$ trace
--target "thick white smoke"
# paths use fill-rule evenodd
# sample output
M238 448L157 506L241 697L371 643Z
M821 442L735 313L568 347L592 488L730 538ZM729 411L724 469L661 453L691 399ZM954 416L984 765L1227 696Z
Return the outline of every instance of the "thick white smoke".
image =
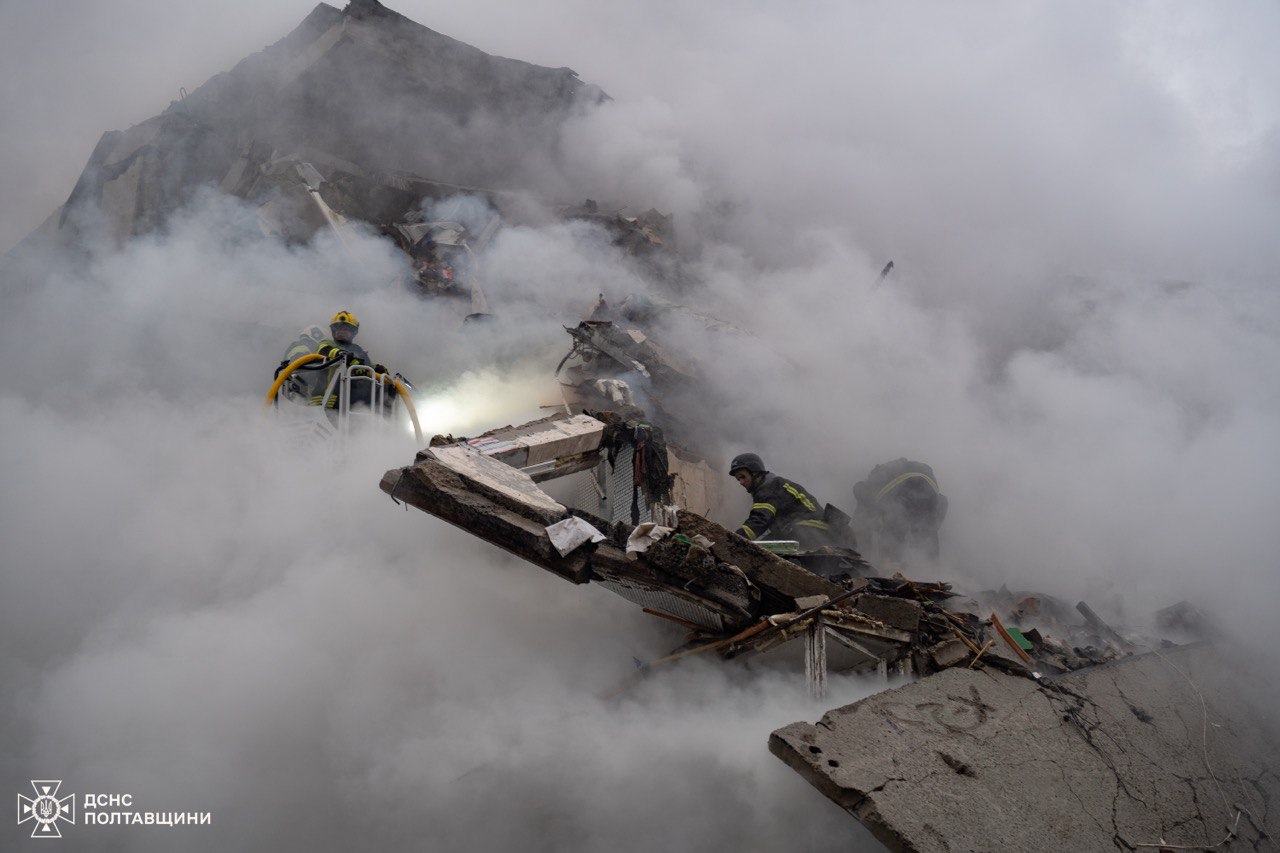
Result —
M507 341L490 326L461 328L452 307L397 288L384 245L371 238L348 239L359 264L335 241L293 251L235 229L240 204L211 198L183 216L164 238L148 238L57 275L15 312L29 324L68 334L6 336L2 354L16 366L0 399L5 471L4 693L7 777L59 775L81 792L131 793L139 810L213 812L213 829L184 830L183 848L216 849L250 840L280 849L338 849L374 839L412 849L541 847L703 848L721 843L778 845L795 836L821 848L850 832L845 819L764 749L770 729L815 712L796 673L743 679L709 664L690 667L608 702L597 697L680 642L683 633L598 589L572 587L420 513L403 511L376 488L382 472L410 461L418 445L403 431L354 444L343 461L292 446L260 408L272 367L297 329L339 305L356 311L370 352L415 376L426 413L441 398L458 408L450 423L424 424L457 430L537 416L540 394L556 399L550 376L563 334L553 322L533 364L503 367ZM173 837L97 826L79 838L89 848L167 849ZM852 681L838 687L846 699L867 688ZM559 246L553 233L542 239L551 257Z
M1275 599L1280 420L1276 122L1275 8L1249 3L1229 13L1188 5L832 7L826 4L514 8L419 2L398 11L488 51L577 70L617 99L566 134L564 201L589 197L676 212L681 249L703 285L687 299L758 336L705 339L672 327L731 405L704 414L708 433L726 456L748 448L837 505L873 464L905 454L932 463L951 502L944 570L977 586L1044 589L1135 621L1187 596L1265 641L1277 639L1266 605ZM587 227L509 228L493 243L484 275L495 322L461 328L457 307L424 301L400 287L394 252L369 235L292 250L254 236L240 204L205 196L160 236L45 269L38 291L6 289L0 396L4 575L0 576L0 767L20 791L30 778L65 778L69 790L132 793L143 809L215 812L204 830L97 829L100 849L348 848L372 843L403 848L825 849L849 842L856 825L766 752L770 729L818 714L793 673L750 677L704 663L674 669L608 704L596 696L682 637L598 588L574 588L417 512L398 508L376 488L382 471L410 462L416 445L405 433L357 446L340 465L286 446L258 414L271 372L295 332L346 307L361 317L361 341L378 360L411 376L425 400L498 405L495 424L527 418L556 395L548 379L584 306L646 287ZM99 18L4 6L4 136L15 158L2 174L8 244L36 225L66 195L100 131L139 120L300 21L310 4L273 7L270 20L197 6L188 14L227 20L178 57L179 25L146 5L122 3L111 21L150 19L155 44L100 55ZM131 82L91 99L120 113L50 108L100 84L103 63ZM843 682L828 707L875 687Z

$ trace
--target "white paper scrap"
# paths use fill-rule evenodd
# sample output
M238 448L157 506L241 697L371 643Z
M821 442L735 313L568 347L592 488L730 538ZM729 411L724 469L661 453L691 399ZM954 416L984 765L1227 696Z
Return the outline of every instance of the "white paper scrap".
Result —
M650 521L639 525L633 530L628 539L627 548L627 558L633 560L637 559L639 554L644 552L654 543L664 538L673 532L673 528L658 525Z
M578 517L570 517L545 528L548 535L553 545L562 557L566 556L587 542L600 542L606 538L601 532L588 522Z

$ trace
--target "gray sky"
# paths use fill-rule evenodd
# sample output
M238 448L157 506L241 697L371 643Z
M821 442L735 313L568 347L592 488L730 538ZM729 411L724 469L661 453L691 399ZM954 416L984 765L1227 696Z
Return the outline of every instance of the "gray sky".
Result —
M1153 608L1191 597L1273 641L1280 495L1280 309L1276 280L1280 210L1278 9L1271 3L745 4L416 2L396 10L488 52L576 70L616 99L566 136L576 193L675 212L690 262L706 283L698 306L755 331L759 346L686 339L715 383L742 390L713 426L724 455L756 448L775 469L838 504L873 464L907 454L933 463L953 507L944 532L948 572L969 584L1052 591L1138 625ZM296 329L348 306L362 317L361 343L435 395L502 401L497 423L526 415L565 348L558 328L604 289L613 297L642 286L579 230L560 226L503 232L486 273L505 318L495 338L462 337L448 312L394 289L392 254L370 238L348 255L322 239L305 252L218 236L243 210L205 198L161 240L145 239L72 269L50 265L42 292L11 306L0 387L3 571L0 581L0 765L9 779L64 778L77 792L131 793L149 809L214 810L217 830L177 838L184 849L225 849L251 838L276 849L347 849L365 842L410 849L711 849L729 844L830 849L853 825L765 750L769 730L823 710L804 701L795 674L745 679L712 666L671 673L617 706L593 696L680 638L597 588L572 588L422 515L396 508L375 489L381 471L412 460L412 441L390 436L335 467L282 447L255 415L272 366ZM64 200L101 132L134 124L289 31L311 9L306 3L8 3L0 4L1 245L17 241ZM98 837L100 849L172 849L173 837L119 828ZM516 369L503 361L515 340L537 354ZM839 683L833 706L871 688ZM887 259L897 267L881 289L871 285Z

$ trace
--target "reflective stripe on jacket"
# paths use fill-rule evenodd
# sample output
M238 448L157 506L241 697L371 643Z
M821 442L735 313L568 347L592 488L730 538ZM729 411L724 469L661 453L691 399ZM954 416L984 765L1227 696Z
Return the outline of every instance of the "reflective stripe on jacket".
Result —
M316 351L326 359L331 359L344 352L350 352L356 363L372 366L373 363L367 351L360 346L353 343L337 343L330 339L326 339L319 344ZM323 393L336 372L341 369L342 364L335 364L325 371L321 377L323 383L312 387L311 405L321 405L331 409L336 407L338 403L337 389L326 397Z
M918 485L924 485L936 495L940 492L931 467L926 464L902 458L875 466L866 479L856 484L854 488L854 494L859 504L871 507L882 501L901 486L912 481L918 481Z
M360 363L372 365L372 362L367 352L360 346L353 343L336 343L332 340L326 339L320 343L316 351L327 359L331 358L343 352L350 352Z
M752 540L762 537L767 531L772 539L793 539L806 532L825 532L829 528L823 518L823 510L801 485L766 471L760 482L751 492L754 501L749 516L737 531Z

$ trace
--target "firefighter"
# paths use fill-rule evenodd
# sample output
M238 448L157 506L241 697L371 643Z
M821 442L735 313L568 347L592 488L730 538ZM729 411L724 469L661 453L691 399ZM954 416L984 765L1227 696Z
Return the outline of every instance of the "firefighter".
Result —
M350 312L344 310L336 313L330 321L331 336L320 343L316 351L327 359L345 355L345 360L352 364L371 364L368 354L360 345L353 343L359 329L359 323L356 317Z
M312 325L303 330L298 337L288 348L280 367L282 369L301 357L317 353L319 347L327 339L322 327ZM324 389L324 374L316 370L298 370L288 379L291 394L301 397L312 404L318 404L320 395Z
M932 468L924 463L901 458L876 466L864 480L856 484L853 490L857 505L852 519L857 538L873 562L897 563L917 556L935 562L940 554L939 529L946 515L948 504L946 497L941 494Z
M303 356L317 353L319 346L326 341L326 335L319 325L314 325L308 327L301 332L296 340L289 346L284 359L285 365Z
M373 363L368 353L359 345L354 343L354 339L359 329L359 321L350 311L343 310L336 313L330 321L331 336L320 343L315 351L326 359L341 358L345 365L371 365L378 374L387 374L387 369L382 365ZM353 382L352 403L370 403L370 382ZM312 402L317 405L322 404L331 409L337 404L337 395L330 395L327 399L313 398Z
M736 532L750 540L764 538L797 540L803 550L830 544L830 531L821 506L801 485L767 471L760 457L753 453L744 453L734 458L730 464L730 474L752 495L753 503L749 516Z

